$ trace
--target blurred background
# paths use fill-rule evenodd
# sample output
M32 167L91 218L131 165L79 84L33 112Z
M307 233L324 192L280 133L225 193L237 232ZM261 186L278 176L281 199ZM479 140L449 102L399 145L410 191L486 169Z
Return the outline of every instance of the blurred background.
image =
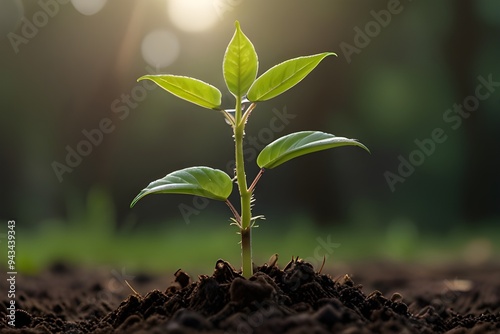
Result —
M319 263L325 254L331 266L343 261L382 259L423 262L450 261L478 264L495 259L500 252L500 163L497 152L500 141L500 3L494 0L440 1L400 1L198 0L42 0L38 1L2 0L0 7L0 167L0 217L5 227L8 220L16 220L18 264L23 271L34 271L57 259L89 264L110 263L161 271L181 268L206 274L220 257L240 266L237 230L228 224L230 213L224 204L185 196L150 196L130 210L129 203L144 186L172 171L189 166L205 165L231 172L233 156L231 130L219 113L194 106L136 78L152 72L192 76L217 86L223 93L223 107L233 108L233 98L227 91L222 74L222 59L237 19L259 54L259 73L289 58L329 51L337 52L338 58L328 57L303 82L281 96L258 105L247 126L248 179L258 173L253 158L269 141L294 131L319 130L359 140L371 149L371 155L353 146L327 151L294 160L264 174L257 188L254 214L266 214L254 233L255 261L262 264L272 253L280 253L282 265L297 255ZM6 226L0 236L5 240Z

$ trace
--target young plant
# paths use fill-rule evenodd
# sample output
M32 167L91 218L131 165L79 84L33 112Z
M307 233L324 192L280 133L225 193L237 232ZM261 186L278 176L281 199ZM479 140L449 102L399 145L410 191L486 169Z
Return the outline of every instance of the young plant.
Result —
M236 30L226 50L223 61L223 75L228 89L235 98L235 109L230 111L221 107L221 92L214 86L194 78L174 75L144 75L137 80L151 80L163 89L180 98L197 105L221 113L233 131L236 164L234 178L223 171L204 166L187 168L173 172L158 180L152 182L137 195L131 203L131 208L146 195L166 193L195 195L226 202L233 215L232 222L238 227L241 238L242 273L243 277L251 277L253 270L251 236L255 221L264 216L252 216L252 206L254 190L265 169L272 169L292 159L309 153L347 145L359 146L369 152L368 148L356 140L316 131L303 131L290 134L273 141L264 148L257 157L257 165L262 169L248 186L245 165L243 143L246 123L258 103L269 100L283 93L301 81L325 58L336 54L328 52L288 60L273 67L257 78L258 66L258 58L252 43L242 31L238 22L235 22ZM239 191L240 207L239 212L228 199L233 189L233 180L235 180Z

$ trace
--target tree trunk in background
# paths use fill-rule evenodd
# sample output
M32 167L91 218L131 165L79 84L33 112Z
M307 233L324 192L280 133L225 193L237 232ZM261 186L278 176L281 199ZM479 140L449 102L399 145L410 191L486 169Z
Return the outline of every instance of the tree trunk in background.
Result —
M486 107L480 102L479 108L466 119L462 123L466 137L465 156L465 172L463 181L462 204L463 215L466 220L472 223L499 213L498 192L498 184L495 188L496 173L499 169L498 159L493 160L496 154L491 151L493 147L484 143L493 136L480 123L487 123L486 116L481 114ZM456 104L462 103L464 98L474 94L476 88L479 83L477 77L480 75L486 78L489 73L477 73L477 62L481 44L486 29L477 16L477 10L473 0L453 2L454 10L454 21L450 38L449 45L445 46L448 51L449 62L452 70L458 91ZM493 77L494 82L499 80Z
M297 168L293 169L296 174L293 178L294 182L291 192L299 202L305 213L311 215L311 219L318 225L327 225L342 218L342 214L339 203L339 198L331 171L333 167L328 161L325 161L325 155L321 153L315 153L296 160ZM316 88L307 100L302 99L303 104L298 105L294 105L294 113L304 113L311 114L306 117L301 117L300 129L295 129L292 131L313 130L335 133L335 129L327 129L328 119L328 111L331 107L331 102L339 99L332 95L338 94L330 89L322 89L321 87L328 88L330 85L317 85ZM328 81L329 74L325 73L319 81Z

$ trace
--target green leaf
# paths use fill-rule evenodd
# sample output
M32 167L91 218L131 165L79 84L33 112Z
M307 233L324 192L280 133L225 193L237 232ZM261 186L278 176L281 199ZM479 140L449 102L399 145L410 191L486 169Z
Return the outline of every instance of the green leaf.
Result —
M256 79L250 88L247 95L248 100L255 102L269 100L283 93L294 86L307 76L325 57L332 55L337 55L334 53L326 52L320 54L295 58L288 60L273 67Z
M143 197L150 194L185 194L199 196L221 201L225 201L231 193L233 188L233 183L230 177L224 172L220 170L202 166L200 167L191 167L172 172L161 179L152 182L135 197L130 206L132 207Z
M239 21L235 22L236 30L226 50L223 62L223 73L226 84L230 92L234 95L240 97L244 96L256 78L258 67L258 60L256 52L253 45L246 35L241 31Z
M331 134L317 131L303 131L290 134L280 138L267 145L260 153L257 159L257 163L260 168L272 169L294 158L310 153L342 146L352 145L360 147L370 152L368 148L361 143L355 140L342 137L337 137Z
M189 77L172 75L145 75L136 80L139 81L147 79L152 81L165 90L180 98L205 108L212 109L220 109L222 94L216 87L197 79Z

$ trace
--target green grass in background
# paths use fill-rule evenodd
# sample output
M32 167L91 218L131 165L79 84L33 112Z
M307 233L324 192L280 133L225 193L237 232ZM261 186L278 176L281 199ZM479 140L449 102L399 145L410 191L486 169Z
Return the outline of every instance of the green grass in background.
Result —
M210 274L219 258L230 261L237 269L240 265L239 237L234 226L230 226L228 219L206 215L198 217L187 225L181 220L160 223L129 221L124 223L121 228L117 229L110 198L98 188L89 193L86 206L79 205L77 200L68 203L69 221L52 220L40 222L36 229L26 230L19 222L16 228L16 253L17 271L27 273L36 273L55 261L64 261L89 267L107 265L127 268L128 271L146 271L170 274L181 268L194 276L201 274ZM468 264L478 264L488 261L496 261L500 252L500 226L484 229L459 227L444 234L420 233L416 224L404 219L395 220L382 228L366 222L323 228L315 227L306 216L284 221L270 219L258 222L261 227L254 229L254 262L259 265L265 263L274 252L279 254L279 265L284 266L294 255L306 259L320 267L323 255L327 256L326 268L330 270L340 263L355 261L367 261L386 260L422 263L461 262ZM491 223L482 226L496 226Z
M17 235L17 262L19 271L35 272L55 261L66 261L87 266L105 265L124 266L131 270L141 270L172 273L181 268L194 274L210 274L218 258L222 258L230 262L237 268L240 264L240 250L235 228L230 226L210 228L210 224L186 225L181 222L173 222L165 223L163 228L153 230L145 223L140 231L117 234L111 233L109 226L98 226L90 224L68 225L55 221L43 223L44 228L34 233L20 229ZM309 259L314 265L320 265L323 254L328 257L327 267L334 267L338 262L388 260L430 263L456 261L472 264L494 259L500 252L500 231L480 231L454 230L446 236L419 236L413 227L403 226L392 226L385 230L374 231L339 228L320 229L311 227L305 218L301 220L278 227L262 222L260 227L254 232L254 257L257 264L263 264L273 253L278 253L280 257L279 263L282 267L294 256ZM337 243L340 245L327 248L329 244Z

